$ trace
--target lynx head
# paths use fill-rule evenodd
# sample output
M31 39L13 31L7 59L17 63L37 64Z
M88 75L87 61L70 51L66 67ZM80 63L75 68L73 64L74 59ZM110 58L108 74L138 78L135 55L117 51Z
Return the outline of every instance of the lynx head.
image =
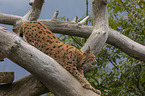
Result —
M85 55L84 59L84 63L88 65L88 64L91 65L95 65L97 63L95 55L94 56L93 51L89 50L91 49L89 47L84 53L84 57Z
M96 64L97 63L95 55L94 55L92 50L91 52L89 47L83 54L83 56L80 62L80 64L84 66L85 67L91 66Z
M91 48L88 48L83 54L83 58L80 63L82 66L83 64L83 68L85 72L89 71L97 62L96 60L96 56L92 53L94 52L89 49Z

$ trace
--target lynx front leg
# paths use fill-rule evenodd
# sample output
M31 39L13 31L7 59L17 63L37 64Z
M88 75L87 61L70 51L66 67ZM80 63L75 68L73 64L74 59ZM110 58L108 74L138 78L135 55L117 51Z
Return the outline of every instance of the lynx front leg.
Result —
M84 76L81 75L83 74L79 74L81 73L77 70L76 66L72 65L67 64L69 65L65 66L66 69L78 80L79 80L79 81L84 88L94 91L96 93L101 95L101 91L92 87L89 82L88 82Z
M84 77L84 70L83 66L80 66L77 68L80 74Z

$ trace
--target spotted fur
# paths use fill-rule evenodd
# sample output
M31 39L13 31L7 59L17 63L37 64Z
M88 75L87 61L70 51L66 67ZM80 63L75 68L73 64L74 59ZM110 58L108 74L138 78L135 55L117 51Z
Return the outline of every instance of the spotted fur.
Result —
M96 64L96 59L92 51L91 53L89 49L84 52L78 49L77 48L67 44L62 43L46 26L42 23L38 21L27 21L22 24L20 29L19 31L19 35L25 39L28 43L34 46L40 50L41 51L50 56L62 64L75 78L79 80L83 87L90 89L96 92L100 93L100 91L96 89L93 88L89 83L84 76L83 71L83 69L85 66L92 65Z

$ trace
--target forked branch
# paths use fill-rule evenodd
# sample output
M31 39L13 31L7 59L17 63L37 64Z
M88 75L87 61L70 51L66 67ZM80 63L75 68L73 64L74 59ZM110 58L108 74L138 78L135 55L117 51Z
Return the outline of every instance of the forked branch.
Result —
M95 50L94 54L97 56L104 45L108 37L108 15L107 4L103 2L105 1L103 0L94 0L92 1L93 11L93 23L94 21L93 25L94 24L92 33L91 34L88 39L84 45L81 50L84 51L89 47L90 47L92 51Z
M29 4L33 6L32 7L28 13L24 16L23 15L23 19L27 20L28 21L35 21L39 18L41 11L42 6L44 2L44 0L30 0Z
M41 11L42 6L44 2L44 0L32 0L28 3L31 5L32 5L32 7L28 13L24 16L15 22L14 22L13 26L14 25L13 27L13 31L16 33L18 33L18 29L19 29L21 24L26 21L35 21L39 18Z

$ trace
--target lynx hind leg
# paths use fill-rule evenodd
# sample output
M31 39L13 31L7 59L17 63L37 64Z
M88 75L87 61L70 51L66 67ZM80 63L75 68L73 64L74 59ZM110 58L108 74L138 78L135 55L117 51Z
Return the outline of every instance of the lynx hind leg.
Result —
M83 74L79 74L81 73L77 70L76 66L70 65L69 64L66 66L65 67L77 80L81 83L82 87L83 87L87 89L91 90L98 94L101 94L101 91L92 87L89 82L88 82L84 76L81 75Z

